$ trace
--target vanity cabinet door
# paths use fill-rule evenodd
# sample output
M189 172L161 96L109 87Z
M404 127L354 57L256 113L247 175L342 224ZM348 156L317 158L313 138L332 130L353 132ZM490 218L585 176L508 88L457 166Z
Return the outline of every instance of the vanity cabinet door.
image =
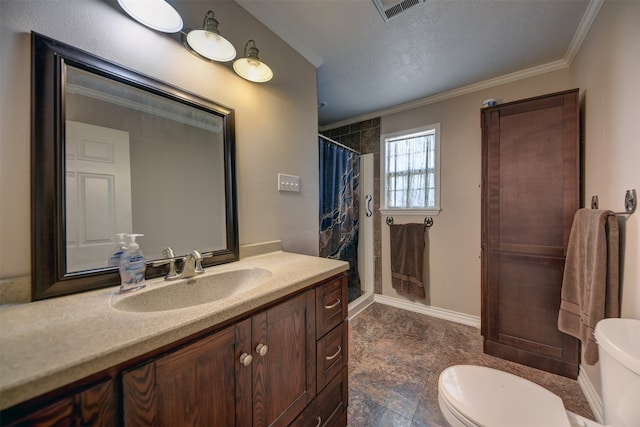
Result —
M8 426L82 426L105 427L117 425L117 401L114 383L112 380L107 380L80 392L76 392L70 396L59 399L33 410L25 410L22 416L18 415L18 419L11 421L2 417L0 424Z
M250 352L250 320L248 319L137 368L128 371L123 374L123 408L124 424L130 426L250 426L251 403L249 399L251 386L251 368L240 361L242 354Z
M289 425L315 397L316 389L315 291L310 290L258 314L252 316L253 368L253 426L260 427Z

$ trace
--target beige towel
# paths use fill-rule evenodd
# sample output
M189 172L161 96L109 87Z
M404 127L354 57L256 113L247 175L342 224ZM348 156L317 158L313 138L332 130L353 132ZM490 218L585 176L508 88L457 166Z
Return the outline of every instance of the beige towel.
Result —
M423 269L425 249L425 236L426 224L391 224L390 230L391 267L392 279L392 286L398 293L422 299L426 299L426 293L423 281Z
M580 339L583 347L584 360L593 366L598 360L598 350L593 333L596 323L604 317L619 317L619 238L617 218L608 211L587 209L581 209L576 212L570 234L564 271L558 325L559 330Z

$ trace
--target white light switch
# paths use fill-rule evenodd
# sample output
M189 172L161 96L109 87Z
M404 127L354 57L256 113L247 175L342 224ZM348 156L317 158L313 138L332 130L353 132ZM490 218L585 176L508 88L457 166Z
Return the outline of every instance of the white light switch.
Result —
M278 191L285 191L300 192L300 177L291 175L284 174L278 173Z

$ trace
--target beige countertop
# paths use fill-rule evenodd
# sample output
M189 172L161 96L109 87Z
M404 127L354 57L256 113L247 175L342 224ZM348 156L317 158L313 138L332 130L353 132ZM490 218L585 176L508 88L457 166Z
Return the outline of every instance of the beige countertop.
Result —
M208 268L202 277L242 268L259 268L268 270L271 274L260 286L220 300L179 309L150 312L130 312L118 310L112 305L119 300L133 294L117 295L118 288L114 287L36 302L6 306L0 309L0 409L4 409L111 367L255 309L346 270L349 265L345 262L279 251L248 257L236 262ZM159 287L181 285L158 278L147 281L147 287L134 293L148 292Z

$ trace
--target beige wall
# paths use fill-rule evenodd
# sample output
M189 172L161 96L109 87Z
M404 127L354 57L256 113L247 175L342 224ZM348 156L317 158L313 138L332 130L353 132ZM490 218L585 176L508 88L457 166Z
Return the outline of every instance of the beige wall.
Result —
M571 84L581 88L581 108L584 119L584 181L586 204L590 201L592 195L598 195L600 208L623 211L624 190L635 188L640 193L640 46L640 1L605 1L598 14L571 67ZM633 215L619 219L622 240L621 245L621 317L640 319L640 209ZM581 365L582 371L601 397L601 380L597 366Z
M85 0L50 1L46 0L1 0L0 5L0 223L0 279L30 274L30 32L35 31L84 50L235 109L236 121L240 243L244 244L281 239L286 250L317 255L317 105L315 68L236 3L231 1L219 1L213 5L221 30L241 55L245 42L251 38L256 40L262 59L274 69L275 79L263 85L248 82L235 75L230 65L205 62L188 52L174 35L165 35L142 26L123 13L115 1ZM200 27L205 12L212 7L211 2L195 0L177 0L171 3L183 14L186 27ZM276 185L277 172L301 175L302 193L279 194ZM182 9L185 2L199 4L197 16L186 15Z
M590 203L591 195L598 195L601 209L624 211L624 197L626 189L635 189L640 195L640 1L605 1L597 17L571 66L571 84L581 89L581 105L585 138L584 163L585 203ZM622 263L621 278L622 294L621 317L640 319L640 209L632 215L619 217L619 222L623 239L620 254Z
M381 117L381 135L439 122L441 126L441 204L442 210L438 216L433 216L434 224L429 230L429 283L431 294L431 306L480 317L480 214L481 146L480 110L483 100L493 98L502 103L539 95L570 89L568 68L534 77L502 85L406 111ZM389 227L382 226L382 283L383 295L402 298L391 286L391 278L388 249ZM425 217L394 217L395 223L422 222Z

